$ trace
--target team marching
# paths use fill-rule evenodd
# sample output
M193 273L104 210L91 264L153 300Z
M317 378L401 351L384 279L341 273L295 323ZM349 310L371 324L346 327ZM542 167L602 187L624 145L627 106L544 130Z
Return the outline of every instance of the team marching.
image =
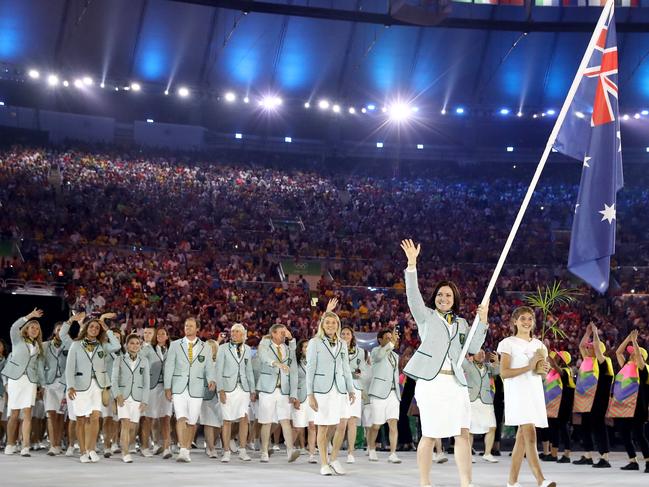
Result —
M593 324L588 327L579 345L581 358L577 371L568 351L551 350L534 336L535 316L533 308L519 307L511 316L512 334L490 352L482 348L489 329L487 307L479 306L476 328L461 367L457 365L471 327L459 314L461 295L453 281L439 281L428 304L419 292L417 262L421 247L406 239L401 245L408 260L405 277L408 304L422 342L404 367L400 367L398 330L388 328L377 333L377 346L367 351L358 346L353 328L341 326L335 298L329 301L312 339L296 341L286 325L273 324L254 351L246 342L247 329L239 323L213 341L199 339L200 322L191 316L184 321L184 337L172 341L166 328L145 328L140 336L109 325L117 315L108 313L99 316L76 313L66 322L56 324L50 338L44 342L39 320L44 313L37 309L13 323L10 330L11 349L0 340L0 440L6 436L4 454L29 457L47 435L49 456L78 456L81 463L94 463L113 456L132 464L135 454L189 463L200 424L207 457L225 462L270 462L283 437L286 463L294 463L303 455L308 463L319 464L321 475L345 475L347 465L356 463L357 430L362 427L368 462L378 462L377 442L380 432L389 455L383 460L398 465L398 422L415 398L422 432L416 452L421 487L431 486L431 464L447 461L439 439L450 438L461 487L472 487L473 436L484 435L483 462L497 463L503 426L515 427L516 433L507 487L520 487L518 476L525 458L540 487L555 487L557 483L544 477L541 464L546 461L609 469L609 436L612 426L624 444L629 462L621 469L649 472L649 446L647 439L649 380L646 350L639 346L635 330L614 350L614 363ZM573 438L579 436L585 452L579 459L571 457ZM74 323L80 325L76 338L69 333ZM544 450L537 453L537 432ZM346 455L340 454L346 441Z

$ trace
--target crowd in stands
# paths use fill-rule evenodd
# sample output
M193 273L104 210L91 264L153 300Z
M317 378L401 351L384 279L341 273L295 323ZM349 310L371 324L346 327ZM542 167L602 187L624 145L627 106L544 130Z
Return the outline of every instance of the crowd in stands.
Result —
M204 324L201 333L208 337L240 321L248 325L252 346L273 322L285 323L301 338L311 337L327 297L340 296L342 325L351 324L359 331L377 331L388 326L402 329L402 353L415 348L418 336L405 299L400 238L411 237L423 244L420 285L429 291L442 277L456 281L463 293L462 315L473 317L529 182L521 177L465 180L461 176L382 178L366 174L330 175L325 171L275 168L250 164L232 165L194 158L114 152L11 147L0 151L0 239L20 241L22 256L3 256L0 265L0 278L59 282L65 286L65 298L73 309L107 309L118 312L120 320L135 330L151 322L178 329L187 315L197 315ZM601 299L567 274L565 266L578 181L555 181L545 178L535 195L493 296L490 312L492 326L486 347L492 349L509 331L509 315L525 294L558 280L578 291L577 301L554 314L567 338L548 336L550 345L560 341L563 348L576 353L580 330L593 320L611 345L632 326L641 329L640 343L649 341L649 300L642 295L649 292L649 229L644 223L649 192L639 180L630 181L618 198L618 249L615 258L617 284L610 296ZM279 268L282 257L297 261L316 257L322 264L322 277L317 286L281 282ZM301 220L304 230L272 223Z

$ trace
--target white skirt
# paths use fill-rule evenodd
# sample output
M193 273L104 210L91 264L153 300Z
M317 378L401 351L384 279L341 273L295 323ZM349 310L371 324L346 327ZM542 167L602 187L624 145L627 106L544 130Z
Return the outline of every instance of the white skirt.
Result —
M65 394L65 385L57 381L44 387L44 403L45 411L53 411L58 414L62 414L62 402L64 398Z
M91 380L90 386L86 391L76 392L76 397L73 402L74 411L75 417L86 417L91 415L94 411L101 412L104 408L102 402L102 389L100 388L95 380Z
M201 410L199 418L199 423L204 426L208 426L212 427L221 428L223 424L223 419L220 401L218 395L217 393L211 400L203 400L201 407Z
M415 388L415 397L420 413L420 418L422 430L422 436L432 438L446 438L460 435L462 429L469 429L471 422L471 412L470 401L467 387L460 385L453 375L438 374L432 381L417 380Z
M10 378L7 380L7 408L8 412L21 409L30 408L35 405L36 399L37 385L31 382L26 374L15 380Z
M117 415L119 420L125 419L132 423L139 423L141 415L140 407L142 402L138 401L135 401L132 397L128 397L124 402L124 406L117 406Z
M318 409L315 413L315 425L337 425L344 416L347 411L349 401L349 397L347 393L342 394L334 387L327 394L314 393L318 405Z
M232 392L226 392L226 403L221 405L223 421L238 421L248 415L250 402L250 393L245 391L238 385Z
M296 409L291 405L291 418L294 428L302 428L307 427L309 423L315 423L315 413L310 406L307 398L304 402L300 403L300 409Z
M346 409L342 417L342 418L347 419L353 417L361 419L362 413L362 391L354 387L355 399L354 403L350 405L349 400L346 403Z
M147 417L156 419L161 418L166 416L171 417L172 414L173 402L168 400L165 395L163 384L160 383L150 390L149 397L149 403L144 414Z
M497 424L496 423L494 408L493 404L485 404L479 398L472 402L471 403L471 419L470 434L487 434L491 428L495 428Z
M365 427L369 427L373 426L372 415L372 407L370 403L366 404L362 404L362 411L361 426L365 428Z

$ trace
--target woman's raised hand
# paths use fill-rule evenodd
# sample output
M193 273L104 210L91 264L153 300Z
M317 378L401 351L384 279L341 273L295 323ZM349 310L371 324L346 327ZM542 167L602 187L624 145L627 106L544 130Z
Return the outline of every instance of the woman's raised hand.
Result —
M421 249L420 243L415 246L414 242L410 239L406 239L401 242L401 247L406 255L408 262L408 266L415 266Z
M330 299L327 304L326 309L327 312L333 312L336 308L338 304L338 299L335 297L334 297Z

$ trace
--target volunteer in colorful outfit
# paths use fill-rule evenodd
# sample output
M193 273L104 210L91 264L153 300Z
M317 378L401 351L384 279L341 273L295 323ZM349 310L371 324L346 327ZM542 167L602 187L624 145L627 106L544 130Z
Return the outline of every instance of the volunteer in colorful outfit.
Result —
M548 461L555 461L559 463L570 463L571 441L569 427L571 422L574 399L575 387L572 371L569 366L571 362L571 355L566 351L551 351L547 359L551 367L546 376L544 389L545 393L546 411L548 418L548 438L550 450L543 460ZM564 454L559 459L558 454L560 442L564 445Z
M623 442L629 458L629 463L620 469L625 470L641 470L636 456L636 446L641 450L645 467L644 472L649 474L649 444L645 435L645 428L648 418L648 409L647 386L649 382L649 376L647 368L647 351L638 345L638 330L633 330L625 340L621 343L616 351L616 356L620 369L615 378L607 416L613 418L617 429ZM625 351L628 355L628 360L625 360Z
M110 403L110 377L107 372L107 358L110 353L120 350L120 343L111 330L108 329L105 319L110 318L114 314L104 314L99 319L91 317L85 319L77 338L72 344L67 357L65 373L68 399L71 401L76 419L76 431L81 453L80 462L85 463L94 463L99 461L99 457L96 452L96 446L99 430L99 420L102 409Z
M216 372L212 358L212 351L197 335L200 325L196 318L190 317L185 320L184 327L185 337L171 343L164 366L164 387L167 400L173 401L173 405L176 417L176 431L180 450L175 461L187 463L191 462L190 451L195 432L196 425L200 415L204 394L204 384L207 379L209 390L216 390Z
M310 407L315 411L315 423L317 427L317 443L321 461L320 475L344 475L346 472L337 458L344 438L345 415L348 409L348 404L353 404L356 399L353 381L349 364L347 344L340 338L341 324L340 319L334 311L338 303L337 298L332 298L320 319L316 336L311 339L307 347L307 393ZM335 431L331 453L326 450L330 431Z
M501 341L496 349L501 355L500 373L504 381L505 403L505 425L518 427L512 457L507 487L521 487L518 480L523 459L527 460L539 487L557 487L556 482L544 478L538 455L536 428L547 428L548 424L545 403L543 379L550 367L546 360L547 350L544 344L532 335L536 324L534 310L526 306L520 306L512 312L511 320L513 335Z
M404 369L405 374L416 380L415 396L420 412L422 435L417 451L417 459L421 486L431 486L430 474L434 439L454 436L455 440L454 454L462 487L472 486L472 462L469 435L471 412L468 390L464 371L457 367L465 340L471 330L466 320L458 316L460 305L460 295L455 284L449 281L443 281L437 284L432 295L432 308L427 307L419 289L416 264L422 247L411 240L403 240L401 246L407 258L408 265L405 271L406 294L410 311L417 324L421 340L420 345ZM487 307L478 306L479 320L476 331L468 349L468 353L477 353L484 342L487 330Z
M579 465L590 465L595 468L610 468L609 457L609 441L605 418L608 407L610 392L614 376L613 367L611 359L605 355L606 347L600 340L596 326L591 323L587 328L579 346L582 362L580 367L576 384L573 412L581 414L581 425L585 454L578 460L572 463ZM597 447L601 457L597 463L593 463L592 452L594 447L592 437L594 433ZM592 336L593 342L589 341Z
M492 387L493 380L499 373L499 360L497 354L492 354L493 362L485 362L486 354L481 350L463 363L463 367L466 375L471 405L471 425L470 429L471 443L473 447L473 436L484 434L485 449L482 459L490 463L497 463L498 461L492 454L496 428L496 418L493 404L494 394Z
M147 405L150 391L149 382L150 378L148 360L139 353L141 348L140 337L135 334L130 334L126 340L126 351L114 361L111 380L112 385L111 392L117 404L117 415L121 424L120 445L122 453L122 459L124 463L132 463L133 459L129 452L129 446L135 439L141 415Z
M355 463L354 450L356 438L357 427L362 417L363 397L367 395L364 385L369 374L369 367L365 355L365 351L361 348L357 346L355 335L351 327L346 326L341 329L341 339L346 342L348 346L350 370L351 370L355 393L357 400L350 404L346 413L347 425L346 424L348 450L347 463Z
M36 401L37 388L45 382L44 373L44 354L41 327L37 319L43 316L42 310L34 309L31 313L15 321L10 328L12 351L4 365L2 375L7 378L7 409L9 417L7 427L7 443L5 449L5 454L10 455L18 451L16 446L21 412L22 414L22 448L19 455L26 457L31 456L29 452L32 424L32 409Z

